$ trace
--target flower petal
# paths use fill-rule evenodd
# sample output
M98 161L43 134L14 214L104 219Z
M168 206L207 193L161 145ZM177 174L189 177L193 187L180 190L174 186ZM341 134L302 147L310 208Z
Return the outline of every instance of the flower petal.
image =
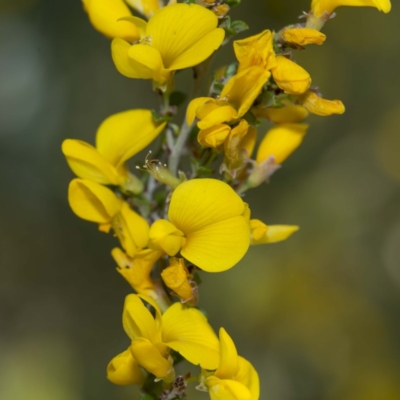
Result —
M81 218L93 222L101 224L108 224L121 207L121 202L111 190L92 181L80 179L73 179L69 186L68 197L69 203L74 213Z
M178 229L170 222L166 220L160 219L153 223L150 229L149 236L150 240L149 247L156 250L162 250L170 256L174 256L178 253L185 241L184 234Z
M79 177L84 179L91 180L100 184L109 185L119 185L123 182L124 177L119 175L114 166L106 159L91 145L83 141L71 139L65 139L62 144L62 150L72 171Z
M225 32L222 28L217 28L208 33L198 41L177 57L173 61L169 67L170 70L177 70L191 67L199 64L203 61L207 59L213 52L219 48L223 41L225 36Z
M245 70L232 77L225 86L220 95L221 98L227 98L228 102L237 110L237 118L239 118L245 114L250 108L260 93L262 88L272 74L268 71L256 66Z
M142 301L140 296L133 294L129 294L125 299L123 314L123 326L126 333L132 341L138 338L143 338L147 339L152 343L156 343L160 341L160 334L155 320L148 309L145 306Z
M244 216L237 216L204 227L187 235L187 240L185 245L181 251L182 256L200 268L208 272L221 272L230 269L240 261L247 252L249 245L249 238L250 232L248 223ZM225 208L229 208L228 202Z
M132 257L140 250L147 246L149 238L149 230L150 228L148 222L142 217L130 208L127 202L123 202L120 212L114 217L112 222L113 228L122 246L128 254Z
M197 109L209 101L215 101L215 99L208 97L201 97L193 100L189 103L186 114L186 117L188 125L191 125L194 121L196 117L196 113Z
M276 164L282 164L301 144L307 132L309 126L306 124L280 124L269 130L263 139L259 147L256 160L259 164L273 155Z
M345 107L340 100L330 100L324 99L315 93L308 91L303 95L299 98L299 102L310 112L313 114L321 116L329 116L335 114L343 114L345 111Z
M187 235L204 227L229 218L241 215L244 210L244 204L242 200L228 184L215 179L197 179L184 182L175 189L172 196L168 214L170 220L173 225Z
M369 7L374 7L383 12L387 13L391 11L391 4L390 0L312 0L311 10L315 15L320 16L325 12L332 13L337 7L342 6L355 6L360 7L364 6Z
M241 383L247 387L251 393L251 400L258 400L260 395L260 386L259 377L257 372L250 362L244 358L239 356L238 371L235 377L235 380Z
M128 56L130 64L135 71L138 78L145 79L151 79L157 82L160 81L162 72L164 69L163 61L159 52L156 48L146 44L135 44L129 48L128 52Z
M171 361L167 359L162 356L154 345L148 340L144 338L140 338L133 340L130 349L133 356L141 366L154 375L159 379L165 378L169 372L172 368Z
M260 235L255 237L254 234L251 241L251 245L255 245L271 243L276 243L287 239L294 233L299 230L299 226L283 225L270 225L266 231L264 235Z
M210 128L199 131L197 139L199 143L202 147L209 147L216 148L222 145L225 141L231 131L231 127L225 124L217 124L219 125L214 125Z
M96 147L101 154L115 166L119 167L126 161L142 150L152 142L161 132L164 128L166 123L156 123L153 118L151 111L143 109L136 109L114 114L103 121L98 130L96 136Z
M133 8L142 14L149 18L159 9L163 7L165 5L159 0L126 0L127 3Z
M234 380L220 379L214 376L211 376L206 379L206 384L208 387L211 400L253 400L251 393L248 388L244 385Z
M118 20L124 17L131 16L130 10L122 0L83 0L84 8L88 14L90 20L95 29L99 31L109 38L121 38L131 42L139 39L139 35L138 31L134 25L128 22Z
M123 75L129 78L141 78L134 66L132 66L128 56L128 52L131 46L129 42L119 38L117 38L112 41L111 48L113 61L118 71Z
M206 318L199 310L186 307L180 303L176 303L169 307L162 317L163 331L162 333L163 341L167 346L178 352L191 363L195 365L199 365L203 368L212 370L217 368L219 361L219 343L217 338Z
M126 385L141 384L144 379L144 375L137 362L133 357L129 348L112 359L108 365L107 370L107 378L113 383L119 385Z
M220 363L214 375L221 379L234 379L239 367L239 363L237 351L235 345L233 341L224 328L221 328L219 332L220 346Z
M151 45L159 50L166 68L170 68L174 61L183 53L187 51L210 32L217 28L218 20L214 13L201 6L194 4L184 4L180 3L171 5L163 8L155 13L148 23L146 33L152 40ZM204 52L203 57L199 57L198 62L204 61L212 53ZM212 43L213 51L216 47Z
M223 106L217 107L206 115L206 116L197 123L198 128L202 130L207 129L224 122L229 122L237 118L238 118L238 114L236 110L230 105L225 105Z

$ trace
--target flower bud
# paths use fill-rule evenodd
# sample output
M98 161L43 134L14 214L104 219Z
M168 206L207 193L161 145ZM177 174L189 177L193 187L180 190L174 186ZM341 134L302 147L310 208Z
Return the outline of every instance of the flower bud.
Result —
M313 92L309 91L300 97L299 101L310 113L321 116L329 116L335 114L343 114L345 111L345 107L340 100L328 100L324 99Z

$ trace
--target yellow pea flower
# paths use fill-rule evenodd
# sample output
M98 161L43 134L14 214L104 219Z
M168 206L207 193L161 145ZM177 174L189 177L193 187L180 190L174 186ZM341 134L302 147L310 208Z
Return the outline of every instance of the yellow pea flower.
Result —
M163 315L155 301L147 296L130 294L126 297L123 314L123 327L131 341L130 350L134 360L142 367L160 379L170 380L174 378L173 364L172 358L169 354L171 349L178 352L191 363L206 369L215 369L219 362L219 345L217 337L205 317L199 310L186 307L180 303L176 303L170 306ZM143 303L142 299L152 306L155 311L155 318ZM115 365L115 358L110 362Z
M305 46L310 44L314 44L321 45L326 41L326 35L322 33L315 29L305 28L288 28L283 31L282 35L286 42L295 44L301 46Z
M175 71L191 67L201 63L209 57L215 50L219 48L224 38L224 29L217 28L218 19L212 12L205 8L195 4L185 4L181 3L170 5L159 10L152 16L148 22L135 17L130 18L131 22L138 26L141 34L141 40L139 44L131 45L122 39L114 39L112 43L112 57L119 72L128 78L151 79L155 85L166 91Z
M161 276L165 284L169 289L173 290L183 303L195 303L197 299L197 289L196 285L193 285L193 277L188 271L185 265L185 261L181 258L176 258L174 257L170 259L170 265L162 271Z
M197 179L184 182L176 188L172 195L168 213L169 221L161 220L157 221L151 226L149 235L150 239L149 247L161 249L171 256L175 256L179 250L181 255L195 265L208 272L221 272L233 267L245 254L249 246L249 240L250 234L248 222L243 215L246 207L242 200L228 184L215 179Z
M309 113L307 109L303 106L290 104L279 108L256 108L256 107L252 109L253 114L259 119L264 118L276 124L287 123L297 123L302 121L308 117Z
M94 28L109 38L120 38L132 42L138 40L140 37L138 29L132 24L126 21L120 21L121 18L132 16L131 12L123 0L83 0L83 6L89 17L90 21Z
M221 328L219 333L220 343L220 354L221 360L217 369L213 375L203 378L203 383L208 389L211 400L258 400L260 395L259 382L259 378L257 373L251 363L242 357L238 356L235 345L231 338L225 330Z
M147 18L149 18L158 10L164 6L163 1L159 0L125 0L132 8L136 10Z
M257 152L256 161L252 162L253 168L246 185L250 188L257 187L266 181L267 183L271 176L292 153L300 146L309 127L307 124L291 124L280 124L269 130L260 144Z
M311 8L311 12L316 16L320 16L325 13L331 14L337 7L342 6L370 7L376 8L380 11L387 13L391 11L391 0L312 0Z
M287 93L295 95L299 95L305 93L311 85L311 78L307 71L297 64L284 56L277 56L276 61L277 65L272 70L272 74L275 81L278 86Z
M310 113L321 116L329 116L335 114L343 114L345 111L345 107L340 100L328 100L324 99L313 92L309 91L303 95L299 98L299 102L301 103L303 107L307 109Z
M117 270L138 294L141 294L149 296L158 301L156 286L151 277L151 273L154 265L161 257L164 253L161 251L157 251L149 249L141 250L137 252L131 257L129 256L119 248L114 248L111 253L118 266Z
M207 129L224 122L230 122L240 118L250 109L265 83L267 82L270 76L270 72L256 66L243 71L233 76L224 87L218 99L207 97L202 97L192 100L188 107L186 116L188 124L191 125L197 116L199 120L197 126L202 130Z
M276 66L275 53L273 49L273 43L274 35L270 30L265 30L259 34L240 40L234 41L234 49L236 57L239 62L239 67L238 72L241 72L251 67L256 66L263 68L265 70L270 70Z
M112 383L125 386L126 385L140 384L143 383L145 376L136 360L133 357L129 348L122 353L115 357L109 364L107 368L107 377Z
M270 129L265 136L258 149L256 159L258 163L260 163L273 156L275 164L281 164L300 146L309 127L307 124L280 124Z
M299 226L283 225L270 225L268 226L261 221L256 219L250 220L251 240L251 245L256 245L270 243L276 243L287 239L294 233L299 230Z
M139 250L147 246L149 234L149 226L147 221L130 208L128 204L120 199L109 189L101 185L91 181L82 179L73 179L69 186L68 198L71 208L76 215L85 220L92 222L98 223L101 231L108 232L112 227L122 246L131 257Z
M140 182L132 175L128 173L125 162L150 144L164 129L166 122L158 123L154 122L151 111L147 110L137 109L114 114L103 121L96 134L96 147L80 140L66 139L62 145L62 150L71 169L78 177L96 182L100 184L122 186L135 190L135 186L139 185L140 190Z

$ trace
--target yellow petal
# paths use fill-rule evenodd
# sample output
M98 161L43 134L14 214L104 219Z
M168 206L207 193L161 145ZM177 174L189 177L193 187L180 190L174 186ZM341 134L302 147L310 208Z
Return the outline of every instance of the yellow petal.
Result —
M312 0L311 10L315 15L320 16L325 12L332 13L337 7L341 6L372 7L376 8L380 11L387 13L391 11L391 4L390 0Z
M138 363L133 357L131 351L128 349L118 355L112 359L108 365L107 370L107 378L113 383L119 385L126 385L141 384L144 379L144 375L140 368Z
M260 395L260 386L259 377L257 372L249 361L239 356L238 370L235 377L235 380L241 383L248 388L251 394L251 400L258 400Z
M151 276L152 269L154 265L163 254L161 251L156 251L149 249L143 250L139 252L132 258L127 255L119 248L114 248L111 253L118 266L117 270L138 294L144 294L154 298L157 296L155 292L156 288Z
M136 109L114 114L103 121L98 130L96 136L96 148L110 163L117 167L121 166L123 163L138 153L146 147L161 133L165 126L166 122L158 123L154 122L151 110L140 109Z
M305 46L310 44L314 44L321 45L326 41L326 35L322 33L315 29L305 28L292 28L290 29L285 29L282 34L283 37L287 42L296 44L301 46Z
M305 93L311 85L311 78L307 71L303 68L297 64L290 60L284 56L277 56L276 58L277 66L272 69L272 74L275 81L278 86L287 93L295 95L299 95Z
M149 18L159 9L163 7L163 5L162 1L158 0L126 0L127 3L133 8L142 14Z
M197 139L202 147L209 147L216 148L222 145L228 136L231 130L230 126L223 124L218 124L206 129L199 131Z
M188 125L191 125L194 121L196 117L196 113L198 108L203 105L209 101L213 101L215 99L208 97L201 97L193 100L189 103L186 114L186 117Z
M152 343L156 343L160 341L160 332L155 320L148 309L147 309L138 295L132 294L126 296L123 313L123 326L126 333L132 341L138 338L144 338L148 340Z
M208 272L221 272L230 269L240 261L246 253L249 246L249 237L250 233L247 221L243 216L239 216L230 218L202 228L187 235L187 240L185 245L181 251L181 255L200 268ZM226 204L227 209L230 204Z
M224 40L225 32L222 28L217 28L208 33L193 45L185 51L175 58L169 67L170 70L177 70L191 67L199 64L210 56L214 51L218 49Z
M128 255L133 256L140 250L147 246L149 238L149 230L150 228L148 222L142 217L130 208L130 206L125 202L123 202L120 212L113 217L112 226L122 246L128 254Z
M151 227L149 234L150 240L149 247L156 250L162 250L170 256L173 256L177 254L185 242L185 240L183 232L176 228L173 224L166 220L161 219L154 222Z
M192 286L189 279L191 278L190 274L185 266L185 261L181 258L171 258L169 267L166 268L162 271L161 276L165 284L168 288L172 290L180 297L183 302L187 302L188 300L192 299L194 295Z
M204 118L199 121L197 125L199 129L204 130L213 127L214 125L218 125L224 122L229 122L237 118L238 118L238 114L236 110L232 106L228 105L223 105L225 106L217 107L213 106L214 110L208 113Z
M165 68L170 68L173 64L175 60L179 60L180 56L194 46L200 41L209 33L216 29L218 24L218 19L213 13L205 8L195 4L173 4L156 12L149 21L146 32L147 36L152 38L151 45L159 51L163 60ZM223 38L219 33L219 37L213 37L221 41L218 43L209 43L207 39L208 50L205 46L200 46L202 53L196 56L196 62L199 63L205 60L221 43Z
M275 53L273 49L273 40L274 36L272 32L267 29L259 34L240 40L234 41L234 48L235 54L239 62L239 68L238 73L254 66L260 67L265 70L269 70L276 66L275 57Z
M309 114L306 108L302 106L296 105L290 105L279 108L253 108L252 111L254 115L258 118L265 118L276 124L285 123L297 123L303 121Z
M221 379L234 379L239 367L239 363L237 351L235 345L233 341L224 328L221 328L219 332L220 346L220 363L214 375Z
M133 340L130 349L133 356L141 366L154 375L159 379L165 378L173 367L170 361L162 356L157 349L149 340L142 338L137 339Z
M260 93L263 86L268 80L270 76L270 72L260 67L256 66L243 71L232 77L225 86L221 93L220 97L224 99L226 98L230 105L232 105L237 111L236 119L242 117L250 108Z
M163 329L162 335L164 343L169 347L178 352L191 363L195 365L199 365L203 368L211 370L216 369L219 363L219 342L214 332L208 323L206 317L197 309L186 307L180 303L176 303L169 307L162 317Z
M161 76L164 69L163 61L159 52L157 49L147 44L137 44L129 47L128 54L129 62L136 75L135 78L146 79L151 79L157 82L161 82Z
M287 239L294 233L299 230L299 226L281 225L270 225L267 230L264 236L258 238L253 236L251 243L252 245L256 245L270 243L276 243Z
M338 100L327 100L320 97L315 93L309 91L299 98L300 103L310 112L313 114L321 116L329 116L335 114L342 114L345 112L345 108L342 102Z
M214 376L209 376L206 381L206 385L208 386L211 400L253 400L251 393L248 388L244 385L234 380L220 379Z
M245 120L241 120L239 124L234 128L231 131L227 139L224 144L224 150L226 158L231 169L239 167L242 163L242 156L241 152L242 148L241 144L247 134L249 127L249 123Z
M245 137L243 139L241 143L241 148L246 151L246 155L249 159L250 158L253 152L257 139L257 130L254 126L250 126Z
M112 42L111 46L112 58L115 65L118 71L123 75L129 78L142 78L138 74L135 68L131 64L131 62L128 56L128 52L131 46L128 42L119 38L115 38Z
M259 146L256 159L258 163L266 160L273 155L276 164L281 164L299 147L303 140L309 126L306 124L280 124L269 130Z
M92 181L80 179L73 179L69 186L68 197L69 203L74 213L81 218L93 222L104 224L110 223L115 214L121 209L121 202L111 190Z
M100 184L109 185L119 185L123 182L124 177L119 175L115 167L97 151L94 147L87 143L79 140L67 139L62 142L62 151L66 158L71 169L78 177L96 182Z
M110 38L121 38L131 42L139 39L139 35L138 31L134 25L128 22L118 20L123 17L131 16L130 10L122 0L83 0L85 10L88 14L90 20L95 29L99 31L106 36Z
M124 17L119 20L127 21L135 25L139 33L140 37L140 39L144 38L146 35L146 33L147 21L144 20L135 16L127 16L129 17Z
M253 241L258 241L262 239L266 234L268 230L268 226L261 221L257 219L253 219L249 221L250 225L251 237L251 243L253 243Z

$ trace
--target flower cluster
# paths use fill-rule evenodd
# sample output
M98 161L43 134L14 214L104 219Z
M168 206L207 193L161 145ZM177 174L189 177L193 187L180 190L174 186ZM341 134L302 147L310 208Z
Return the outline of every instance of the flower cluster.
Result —
M239 2L206 0L182 3L171 1L168 5L156 0L82 0L93 27L112 40L111 51L115 67L124 77L152 80L152 88L160 100L159 110L134 109L110 116L98 128L95 146L76 139L66 139L61 146L71 170L78 176L70 182L68 198L72 211L82 219L98 224L99 230L106 233L113 232L119 243L111 252L118 271L136 293L126 296L123 314L123 327L130 340L127 349L112 359L107 369L108 380L120 385L138 384L150 399L175 399L184 397L187 383L197 381L199 390L207 391L212 400L257 400L259 396L259 377L250 362L239 356L231 336L221 327L218 337L197 305L199 300L200 271L218 273L234 267L245 255L251 245L275 243L285 240L299 229L294 225L268 225L257 219L252 219L250 207L243 199L244 192L265 182L302 143L309 127L304 121L310 113L322 116L344 113L342 101L324 99L306 70L294 61L292 50L303 50L310 44L322 45L327 37L320 31L338 6L371 6L385 12L390 12L390 0L312 0L311 11L304 14L305 22L285 27L278 32L267 31L232 42L237 61L216 71L206 96L198 97L214 52L247 27L243 21L231 21L228 10ZM174 91L175 72L189 68L194 70L194 87L181 128L174 123L178 108L185 100L182 93ZM202 368L198 377L177 376L175 366L183 360ZM149 153L144 162L129 170L129 160L151 144L157 149L152 160ZM263 118L273 124L258 144L258 126ZM143 15L144 19L134 16L128 6Z

